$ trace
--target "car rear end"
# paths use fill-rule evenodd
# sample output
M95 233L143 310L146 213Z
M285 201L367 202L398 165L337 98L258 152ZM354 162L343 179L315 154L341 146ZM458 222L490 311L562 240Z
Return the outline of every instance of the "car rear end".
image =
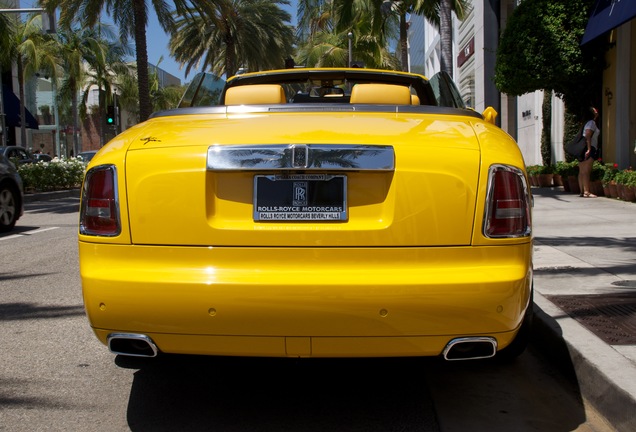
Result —
M22 180L14 164L6 157L0 153L0 232L6 232L13 229L18 219L22 216L24 211L23 184Z
M530 199L520 153L512 138L469 112L448 114L444 110L415 112L325 112L247 111L237 108L198 114L159 116L124 133L100 152L90 164L83 189L79 243L80 265L86 311L96 335L116 353L154 356L157 352L220 355L315 357L408 356L488 357L513 342L531 302L531 260Z

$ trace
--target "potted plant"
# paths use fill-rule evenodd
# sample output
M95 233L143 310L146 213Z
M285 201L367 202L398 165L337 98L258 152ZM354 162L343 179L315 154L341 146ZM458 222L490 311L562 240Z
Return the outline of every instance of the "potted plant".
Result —
M565 187L563 180L563 177L567 171L568 166L566 162L562 161L558 161L553 167L553 182L555 186L561 186ZM568 187L569 189L569 184Z
M531 186L539 186L538 175L539 175L540 167L539 165L532 165L526 167L527 174L530 182Z
M551 165L545 165L539 166L538 175L538 182L540 187L551 187L553 182L553 171Z
M630 187L632 183L632 179L634 172L630 169L626 170L618 171L615 177L615 181L617 186L618 196L622 200L631 202L635 200L634 193L633 189Z
M590 177L590 192L598 196L603 196L605 195L602 183L602 179L604 175L605 171L605 166L599 159L593 162L592 169Z
M567 174L567 181L569 185L569 192L576 194L581 194L580 188L578 182L578 160L573 161L568 163L568 167L566 172Z
M630 199L627 199L632 202L636 202L636 171L629 170L629 175L626 182L626 186L628 190L626 197Z
M605 196L612 198L617 198L618 194L615 179L615 177L618 172L618 165L616 164L606 163L605 166L603 178L601 179L604 190Z

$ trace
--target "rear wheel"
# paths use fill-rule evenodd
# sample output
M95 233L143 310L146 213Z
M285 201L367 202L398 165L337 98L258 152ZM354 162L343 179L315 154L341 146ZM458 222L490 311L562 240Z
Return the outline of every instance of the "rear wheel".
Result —
M505 362L513 361L524 352L530 340L532 327L532 323L534 315L533 306L533 291L532 289L528 306L526 310L522 324L514 340L507 346L496 354L496 359Z
M0 232L5 232L10 231L14 227L18 217L18 206L16 196L14 189L9 186L4 185L0 187Z

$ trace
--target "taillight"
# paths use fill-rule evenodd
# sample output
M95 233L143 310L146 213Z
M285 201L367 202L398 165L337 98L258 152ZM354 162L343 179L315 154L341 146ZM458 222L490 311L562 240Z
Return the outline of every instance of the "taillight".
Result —
M494 165L490 167L488 189L484 225L484 236L494 238L527 236L531 233L530 199L526 181L523 172L518 168L502 165Z
M85 177L80 212L80 234L103 236L115 236L119 234L121 230L119 215L118 200L116 184L116 168L112 165L106 165L93 168L87 172Z

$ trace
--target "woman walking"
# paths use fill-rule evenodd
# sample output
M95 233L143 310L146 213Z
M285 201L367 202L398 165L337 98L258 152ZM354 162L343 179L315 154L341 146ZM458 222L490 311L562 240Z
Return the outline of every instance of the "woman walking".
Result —
M597 156L598 150L598 138L600 131L596 123L598 116L598 111L593 107L591 107L585 111L584 118L583 135L585 135L587 147L585 152L579 162L579 170L578 181L581 193L579 196L589 198L594 198L598 197L590 192L590 179L593 163Z

